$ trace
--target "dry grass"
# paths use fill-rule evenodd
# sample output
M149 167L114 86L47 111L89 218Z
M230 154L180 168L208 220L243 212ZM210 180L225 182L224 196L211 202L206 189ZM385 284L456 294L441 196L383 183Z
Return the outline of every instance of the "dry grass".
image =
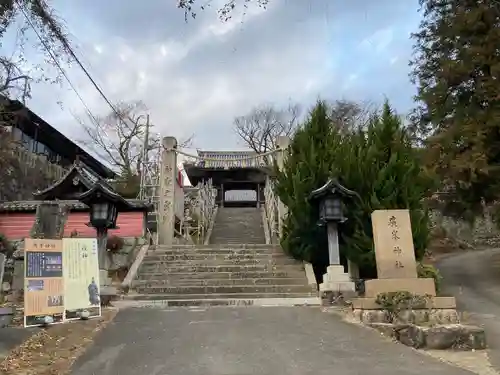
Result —
M8 357L0 364L0 373L4 375L62 375L69 374L71 367L75 361L86 349L92 342L97 333L103 329L107 324L113 320L117 312L116 310L104 310L101 318L97 318L86 321L79 321L69 322L52 326L47 329L42 329L10 353Z

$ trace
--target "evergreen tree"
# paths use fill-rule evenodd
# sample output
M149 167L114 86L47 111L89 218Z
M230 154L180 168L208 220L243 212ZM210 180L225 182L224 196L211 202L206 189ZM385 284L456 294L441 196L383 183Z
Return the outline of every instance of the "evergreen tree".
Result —
M328 119L324 104L320 101L311 113L305 125L293 139L289 156L282 171L278 172L277 193L289 211L285 224L282 242L283 248L296 258L309 261L321 268L328 264L328 255L325 229L317 226L318 210L307 199L311 191L321 186L330 178L337 178L342 185L359 193L359 198L348 199L344 202L345 214L348 220L340 226L340 247L342 258L348 258L361 266L366 276L373 277L375 270L371 213L378 209L405 208L410 209L416 256L420 259L426 247L428 236L428 217L421 200L433 186L431 178L421 169L417 151L412 146L411 141L399 118L386 102L380 114L374 114L367 126L354 127L351 132L339 132Z
M423 137L430 136L426 141L427 151L427 163L443 181L442 190L447 190L445 212L464 218L471 217L482 209L482 199L487 203L498 200L500 193L500 133L498 124L500 119L500 88L498 84L500 76L500 7L497 0L472 1L468 0L420 0L424 17L419 32L414 35L416 52L413 64L413 77L418 86L417 98L419 105L415 113L415 127Z
M328 114L328 108L325 102L319 101L311 112L303 127L297 131L291 143L289 155L282 170L277 171L276 192L280 199L288 207L288 214L284 223L284 232L281 240L283 249L296 258L314 263L321 263L325 261L325 256L321 250L327 246L325 231L316 225L318 212L316 207L312 206L308 200L310 192L325 183L329 176L329 155L333 144L332 129Z
M374 276L375 266L371 213L378 209L410 209L414 245L417 259L423 256L428 241L428 216L421 200L434 188L433 180L420 166L418 151L413 147L408 132L403 126L401 118L391 109L390 105L386 102L380 114L373 116L366 129L360 129L343 139L343 147L334 152L332 163L337 166L337 174L339 179L347 188L355 190L361 199L346 200L346 214L348 221L341 227L341 252L349 259L360 265L370 276Z

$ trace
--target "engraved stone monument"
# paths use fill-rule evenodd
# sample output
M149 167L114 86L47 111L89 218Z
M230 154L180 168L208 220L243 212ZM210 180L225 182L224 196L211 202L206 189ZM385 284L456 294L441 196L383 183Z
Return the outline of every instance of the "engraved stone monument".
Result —
M403 209L396 210L378 210L371 213L376 262L378 279L365 281L365 295L368 297L375 297L380 293L388 292L405 291L419 295L428 295L435 296L436 294L434 279L430 278L418 278L417 273L417 267L414 250L409 210Z
M427 307L443 311L456 316L456 302L454 297L437 297L434 279L430 278L418 278L409 211L405 209L397 209L393 210L377 210L372 213L372 222L376 262L378 278L365 281L365 297L353 300L353 311L381 310L380 306L375 302L378 294L396 292L408 292L416 295L432 297Z

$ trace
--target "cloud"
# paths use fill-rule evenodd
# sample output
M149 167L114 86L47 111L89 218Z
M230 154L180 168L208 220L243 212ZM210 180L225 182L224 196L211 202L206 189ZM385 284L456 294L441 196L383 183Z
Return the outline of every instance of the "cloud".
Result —
M345 97L357 100L382 100L384 93L404 111L411 106L412 87L409 83L407 62L412 50L408 34L418 23L417 0L398 2L379 0L376 5L366 1L314 0L297 1L273 0L267 10L251 6L246 14L236 13L230 22L221 24L213 6L185 24L183 14L172 1L156 0L138 2L83 0L64 1L58 0L53 4L67 23L77 53L110 100L143 100L148 107L156 130L164 136L174 135L180 138L195 133L196 147L208 149L231 149L241 147L232 129L232 118L244 114L261 102L283 105L294 99L308 107L318 96L330 99ZM41 84L34 87L34 98L29 105L44 118L70 136L79 137L81 133L71 113L84 114L83 105L67 85L63 87ZM104 114L109 108L83 73L73 66L68 73L88 107L96 114ZM389 12L396 21L391 23L386 19ZM63 110L54 102L58 99L63 102Z
M399 57L397 56L395 56L391 58L390 61L390 65L394 65L395 64L399 61Z
M367 38L364 39L361 43L362 48L374 50L376 53L380 53L388 48L393 39L394 31L391 26L383 29L378 30Z

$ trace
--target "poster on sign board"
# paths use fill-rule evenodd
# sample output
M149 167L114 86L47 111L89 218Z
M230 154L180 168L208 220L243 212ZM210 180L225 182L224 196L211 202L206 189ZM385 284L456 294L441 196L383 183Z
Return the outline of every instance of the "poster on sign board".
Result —
M80 318L82 311L87 311L89 314L89 318L96 317L101 315L101 310L99 294L99 278L98 251L97 240L92 238L64 238L62 241L63 255L63 263L64 293L65 299L64 304L65 314L65 318L69 320Z
M24 271L24 326L27 327L44 324L47 316L51 317L54 323L58 323L64 321L64 289L62 241L50 239L35 239L25 238Z

